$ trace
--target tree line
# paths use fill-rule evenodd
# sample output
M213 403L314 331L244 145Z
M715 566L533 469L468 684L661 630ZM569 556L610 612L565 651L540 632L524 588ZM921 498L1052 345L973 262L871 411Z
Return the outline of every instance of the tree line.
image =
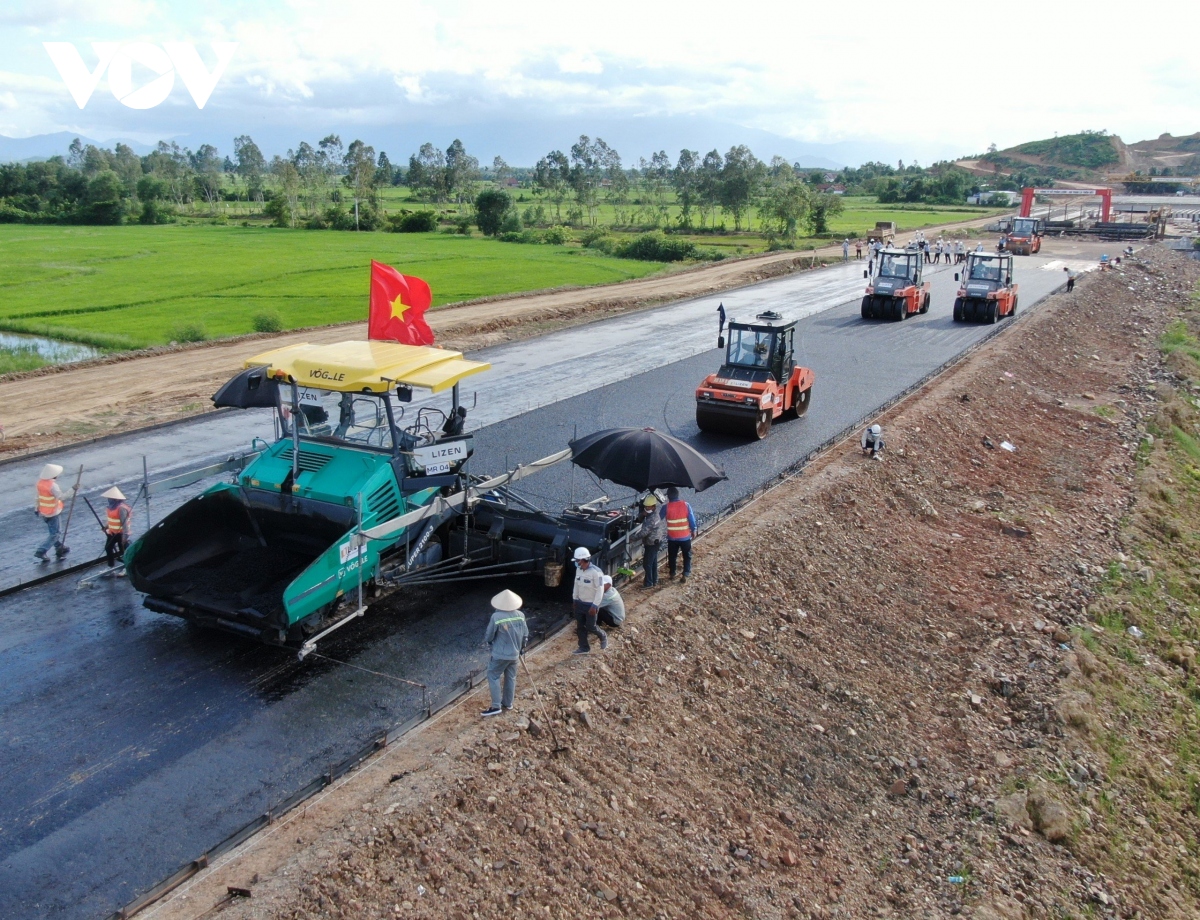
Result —
M800 235L828 233L830 219L841 211L841 194L876 194L881 202L963 202L974 180L951 164L891 166L875 163L834 171L805 168L777 156L764 163L746 145L735 145L726 152L683 150L673 160L663 149L626 167L619 152L602 139L582 136L566 150L552 149L531 168L511 167L498 155L484 168L457 138L444 150L427 141L400 166L358 138L347 145L332 133L313 144L306 141L269 161L248 134L235 138L230 156L205 143L194 150L164 140L143 157L122 143L109 150L75 140L65 156L38 162L0 165L0 222L162 223L184 213L221 218L220 202L245 201L279 226L344 229L432 230L447 217L461 229L477 226L490 236L553 225L595 230L606 205L610 227L698 231L744 230L755 213L768 235L788 242ZM407 185L414 201L438 209L384 215L382 189Z

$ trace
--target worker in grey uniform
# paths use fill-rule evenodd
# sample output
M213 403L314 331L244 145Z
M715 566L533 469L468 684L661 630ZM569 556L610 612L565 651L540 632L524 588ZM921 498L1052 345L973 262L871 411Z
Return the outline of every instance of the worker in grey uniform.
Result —
M873 457L877 457L884 449L884 444L881 426L877 424L873 424L863 432L860 440L860 444L863 454Z
M487 671L487 676L491 699L491 706L480 714L484 717L491 717L513 708L518 661L528 641L529 633L525 617L521 609L522 598L507 588L492 598L493 611L485 633L485 640L491 647L491 656Z
M597 619L604 595L603 572L592 563L590 551L585 547L580 547L575 550L573 557L577 567L573 588L573 609L577 627L578 647L574 654L580 655L590 653L589 634L594 635L600 640L601 651L607 648L607 634L597 624Z
M597 618L598 624L605 627L620 628L623 624L625 617L625 609L622 597L613 585L612 578L608 575L604 575L602 579L604 590Z

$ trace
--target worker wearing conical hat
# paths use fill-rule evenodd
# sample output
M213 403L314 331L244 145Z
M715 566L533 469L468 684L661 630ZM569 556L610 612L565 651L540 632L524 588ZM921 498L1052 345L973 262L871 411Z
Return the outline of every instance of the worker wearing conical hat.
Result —
M485 640L491 647L491 657L487 671L487 676L491 698L491 706L481 714L485 717L495 716L513 708L518 661L528 641L529 633L524 614L521 609L522 597L507 589L492 597L493 612L485 634Z
M119 488L114 486L101 495L107 500L105 523L106 544L105 551L108 568L112 568L128 547L132 508Z
M35 555L44 562L48 559L48 551L53 547L58 558L63 558L69 551L62 542L60 523L60 516L64 507L64 494L57 481L58 476L63 472L63 466L47 462L42 468L36 486L36 500L35 511L48 527L48 535L35 551Z

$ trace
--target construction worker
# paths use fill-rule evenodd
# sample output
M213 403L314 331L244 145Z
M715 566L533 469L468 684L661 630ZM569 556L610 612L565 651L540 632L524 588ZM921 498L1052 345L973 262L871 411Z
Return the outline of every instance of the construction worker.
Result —
M658 583L658 562L662 544L667 540L666 523L660 512L657 498L653 493L644 498L636 520L642 526L641 535L643 550L644 587L649 588L656 587Z
M574 654L580 655L590 653L589 634L595 635L600 641L601 650L606 650L608 643L607 634L597 626L597 619L604 595L603 573L600 569L591 563L591 555L587 547L580 547L575 550L573 557L577 567L573 590L573 609L577 627L578 647Z
M844 240L842 246L843 262L849 262L849 246L850 246L848 238Z
M600 607L597 618L598 624L613 628L620 628L623 624L625 617L625 607L620 594L613 585L612 578L607 574L602 577L604 590Z
M878 457L880 453L884 450L884 442L882 438L882 430L880 424L874 424L864 430L860 439L860 445L864 456Z
M495 716L512 709L515 695L518 662L528 642L529 634L525 616L520 608L523 602L521 597L510 590L505 589L491 599L493 611L485 633L485 641L492 647L487 673L491 702L490 707L480 714L484 717Z
M724 326L726 321L726 312L722 301L719 305L717 310L719 323L718 338L722 335Z
M668 501L661 514L666 523L668 547L668 578L675 579L678 555L682 552L683 558L682 582L686 582L691 573L692 553L692 541L696 528L696 521L690 504L680 499L678 489L671 486L668 490Z
M35 551L35 556L41 560L46 562L48 550L53 546L57 558L61 559L67 555L70 550L62 543L59 519L64 507L64 495L57 481L64 468L59 465L47 462L41 470L36 486L36 513L47 524L48 536Z
M1074 269L1068 266L1063 269L1067 274L1067 281L1066 292L1071 293L1074 287L1077 275Z
M115 486L101 494L108 501L105 522L105 532L106 536L105 553L108 567L113 568L119 558L123 556L128 546L132 509L122 492Z

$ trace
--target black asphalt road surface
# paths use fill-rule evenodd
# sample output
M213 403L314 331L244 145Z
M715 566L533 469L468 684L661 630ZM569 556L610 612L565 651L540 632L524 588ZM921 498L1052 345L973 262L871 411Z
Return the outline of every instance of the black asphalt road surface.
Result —
M198 631L171 617L150 613L124 581L106 581L93 589L77 589L74 577L0 600L0 777L0 917L94 918L106 915L354 751L367 739L419 712L421 692L386 675L422 682L439 696L487 662L482 635L498 583L423 588L402 599L387 600L320 646L321 657L297 663L293 655L223 634ZM817 371L812 408L804 419L777 424L766 441L755 443L701 434L694 424L694 388L721 360L718 351L700 355L487 428L478 434L474 472L492 472L555 452L575 436L608 426L651 425L689 441L723 465L731 479L692 499L699 515L710 515L750 492L990 333L1005 327L953 324L950 314L955 284L946 268L934 273L932 311L899 323L860 320L858 299L800 322L800 360ZM630 495L566 464L522 482L521 492L551 510L605 493L618 500ZM566 600L528 580L516 581L536 629L549 630L566 615ZM1038 270L1044 259L1017 259L1022 312L1062 284L1063 273ZM650 342L670 361L670 341Z

